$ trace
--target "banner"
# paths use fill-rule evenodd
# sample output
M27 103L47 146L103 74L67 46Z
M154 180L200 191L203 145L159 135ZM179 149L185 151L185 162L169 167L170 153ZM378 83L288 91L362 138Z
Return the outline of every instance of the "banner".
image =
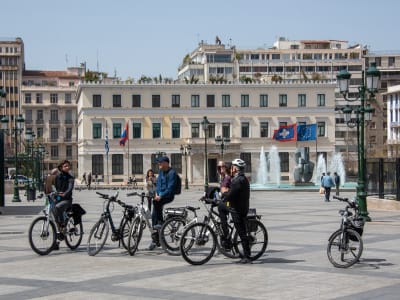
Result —
M317 124L308 124L304 125L297 125L297 141L313 141L317 139Z
M276 130L274 130L274 134L273 139L282 142L296 141L297 139L297 131L296 124L290 124L292 125L283 126Z

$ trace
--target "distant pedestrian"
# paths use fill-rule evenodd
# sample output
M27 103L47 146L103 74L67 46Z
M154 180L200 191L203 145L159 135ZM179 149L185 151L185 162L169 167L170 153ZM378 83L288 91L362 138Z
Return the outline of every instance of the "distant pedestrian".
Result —
M98 176L97 172L94 176L95 190L97 188L98 182Z
M90 171L87 177L87 185L89 191L91 187L92 178L92 175Z
M325 202L329 202L330 200L330 196L331 188L336 185L335 184L331 176L330 177L330 172L326 172L328 173L322 178L321 186L325 189Z
M341 178L340 177L337 173L338 172L334 172L334 181L336 189L336 196L339 196L339 191Z
M87 185L86 171L85 173L84 171L82 178L81 184L83 184Z

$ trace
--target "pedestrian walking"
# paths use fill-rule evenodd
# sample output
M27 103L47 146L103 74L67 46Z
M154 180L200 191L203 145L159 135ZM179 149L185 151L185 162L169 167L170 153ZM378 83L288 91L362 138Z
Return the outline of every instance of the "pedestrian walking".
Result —
M90 171L87 177L87 185L89 191L91 187L92 178L92 175Z
M341 179L339 175L338 176L337 172L334 172L334 180L336 191L336 196L339 196L339 192Z
M331 176L330 177L330 172L326 172L328 173L322 178L321 186L325 189L325 202L329 202L330 200L330 196L331 188L335 186L335 184Z

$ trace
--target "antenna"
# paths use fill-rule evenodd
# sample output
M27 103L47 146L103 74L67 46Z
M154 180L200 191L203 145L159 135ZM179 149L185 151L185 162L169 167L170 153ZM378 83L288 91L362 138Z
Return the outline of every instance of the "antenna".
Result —
M65 56L66 65L68 68L68 56L66 53Z
M98 52L98 48L97 50L96 56L97 58L97 72L99 72L99 63Z

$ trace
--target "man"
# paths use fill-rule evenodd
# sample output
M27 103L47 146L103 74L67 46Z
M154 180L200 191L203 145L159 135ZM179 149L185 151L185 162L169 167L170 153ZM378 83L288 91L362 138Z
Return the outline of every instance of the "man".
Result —
M247 216L249 208L250 188L249 182L244 173L245 162L240 159L234 159L232 163L231 171L232 179L230 190L226 193L225 197L225 201L229 203L230 212L237 232L242 242L243 251L244 255L238 263L246 264L247 263L251 263L250 253L250 249L249 240L246 227L247 223Z
M325 191L325 202L329 202L330 200L330 196L331 188L335 185L331 176L330 177L330 172L326 172L328 173L326 175L322 177L321 186L324 187Z
M336 173L338 172L334 172L334 181L336 189L336 196L339 196L340 182L340 176Z
M159 172L156 183L156 194L154 198L153 204L152 219L152 223L153 229L159 229L163 222L163 209L164 205L174 201L176 182L176 171L168 165L170 161L167 156L163 156L158 159ZM157 246L159 246L158 235L153 235L153 240L149 247L149 250L153 250Z

